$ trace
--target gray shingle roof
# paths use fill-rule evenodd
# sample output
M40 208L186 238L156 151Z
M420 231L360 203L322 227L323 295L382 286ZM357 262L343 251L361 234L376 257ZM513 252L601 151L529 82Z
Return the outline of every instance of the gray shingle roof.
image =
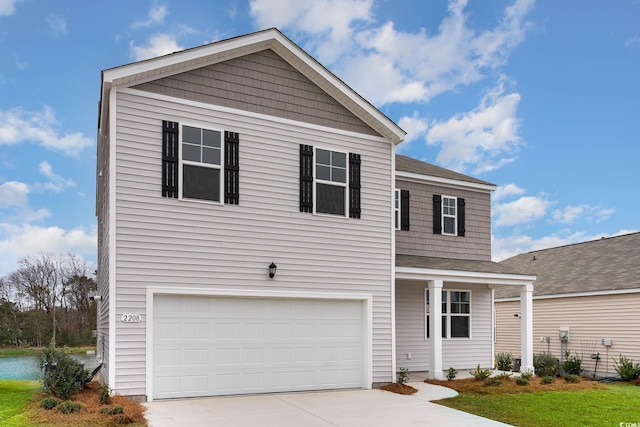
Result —
M628 289L640 288L640 232L620 236L607 238L570 245L524 253L500 262L504 267L536 274L538 279L534 282L534 296L540 296L586 292ZM495 298L517 297L516 293L505 290L496 291Z
M481 180L456 172L421 161L413 158L402 155L396 155L396 171L401 171L424 175L461 181L473 183L493 186L494 184Z
M396 266L401 267L421 268L442 270L463 271L497 274L528 274L520 271L516 271L511 267L490 261L465 260L419 256L396 254Z

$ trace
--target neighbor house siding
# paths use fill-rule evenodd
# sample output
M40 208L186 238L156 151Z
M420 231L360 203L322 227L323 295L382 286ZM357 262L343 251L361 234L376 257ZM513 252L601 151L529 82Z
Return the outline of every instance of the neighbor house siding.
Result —
M637 321L640 317L640 293L541 299L533 299L533 316L534 354L548 351L560 359L561 349L558 333L560 327L570 327L570 341L567 348L573 356L576 353L583 358L583 367L592 375L595 367L595 361L591 359L591 354L600 353L601 359L598 364L597 375L603 377L616 375L613 362L620 354L640 362L640 334ZM520 320L512 315L520 311L519 302L511 301L502 302L496 301L497 321L497 339L495 352L510 352L519 357L520 351ZM608 348L601 344L603 338L612 338L613 345ZM551 337L549 348L545 341L541 342L540 337Z
M138 85L134 88L169 96L222 106L350 131L378 136L376 132L270 49L259 52Z
M132 395L145 394L145 356L149 345L146 341L146 288L167 286L212 289L306 291L340 293L368 294L373 296L373 382L383 382L391 380L391 283L392 237L390 225L391 209L392 145L382 138L323 128L181 100L129 89L117 93L116 202L117 221L116 238L117 297L116 320L124 313L142 314L141 323L117 324L116 361L118 365L115 388ZM240 133L240 205L222 205L161 197L161 154L162 120L220 128ZM361 219L340 218L299 212L299 144L357 153L362 156L361 175ZM275 280L266 279L267 266L273 261L279 266Z
M410 230L406 231L400 230L396 231L396 253L400 254L443 258L491 261L491 221L490 196L488 192L466 190L397 179L396 188L409 191L410 199ZM446 195L465 199L465 236L453 236L434 234L433 229L433 195Z
M396 281L396 328L403 333L397 335L396 351L398 368L407 368L411 371L424 371L429 370L429 340L425 339L425 289L428 284L414 281ZM491 342L492 337L491 300L491 292L485 285L478 285L446 283L443 289L471 291L471 339L456 338L450 339L443 339L443 368L454 367L459 370L474 367L479 364L483 367L492 367Z

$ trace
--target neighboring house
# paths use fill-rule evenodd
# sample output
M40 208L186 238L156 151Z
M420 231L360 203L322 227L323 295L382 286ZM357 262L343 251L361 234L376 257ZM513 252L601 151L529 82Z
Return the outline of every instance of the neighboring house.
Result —
M522 289L524 313L530 308L532 276L511 274L490 261L490 184L398 155L396 164L395 147L406 135L399 127L274 28L103 71L98 128L97 212L98 220L98 287L101 299L98 316L98 351L104 362L100 377L115 393L147 400L167 398L346 388L370 388L373 384L394 381L397 367L429 371L430 376L442 378L443 363L464 367L492 365L492 286L505 285ZM431 289L431 327L446 333L445 337L426 338L425 289ZM524 355L530 354L532 334L525 321Z
M534 287L533 308L534 349L536 353L549 351L560 359L566 350L583 358L583 366L589 375L596 373L598 377L615 376L614 362L621 354L640 363L640 232L607 238L521 254L503 261L499 264L512 269L534 273L538 276ZM504 290L496 293L497 331L496 352L510 352L519 356L520 320L513 315L520 312L517 294ZM560 331L568 331L567 341L560 341ZM599 358L596 372L596 358L599 354Z

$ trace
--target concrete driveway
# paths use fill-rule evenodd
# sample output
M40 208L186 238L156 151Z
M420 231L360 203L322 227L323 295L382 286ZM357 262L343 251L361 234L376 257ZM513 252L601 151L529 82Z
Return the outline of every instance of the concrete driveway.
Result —
M376 389L370 390L353 390L318 392L285 393L231 397L198 398L150 402L143 404L147 407L146 416L150 427L180 426L197 427L201 426L222 427L354 427L437 426L472 426L483 427L508 425L435 404L429 401L456 396L456 392L447 388L423 383L410 383L420 391L410 397Z

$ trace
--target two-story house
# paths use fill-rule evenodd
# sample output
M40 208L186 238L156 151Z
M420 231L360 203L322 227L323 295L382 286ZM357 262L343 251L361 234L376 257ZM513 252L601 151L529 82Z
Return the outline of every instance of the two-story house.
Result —
M149 400L167 398L366 387L394 380L396 368L406 366L442 378L442 363L491 366L492 285L522 287L524 314L529 307L532 277L499 272L488 259L490 249L489 184L403 157L395 157L395 146L404 139L404 131L277 30L271 29L103 71L98 129L97 198L98 235L98 351L104 362L99 378L118 394ZM524 322L523 354L528 354L529 322ZM441 223L439 233L431 232L430 220Z

